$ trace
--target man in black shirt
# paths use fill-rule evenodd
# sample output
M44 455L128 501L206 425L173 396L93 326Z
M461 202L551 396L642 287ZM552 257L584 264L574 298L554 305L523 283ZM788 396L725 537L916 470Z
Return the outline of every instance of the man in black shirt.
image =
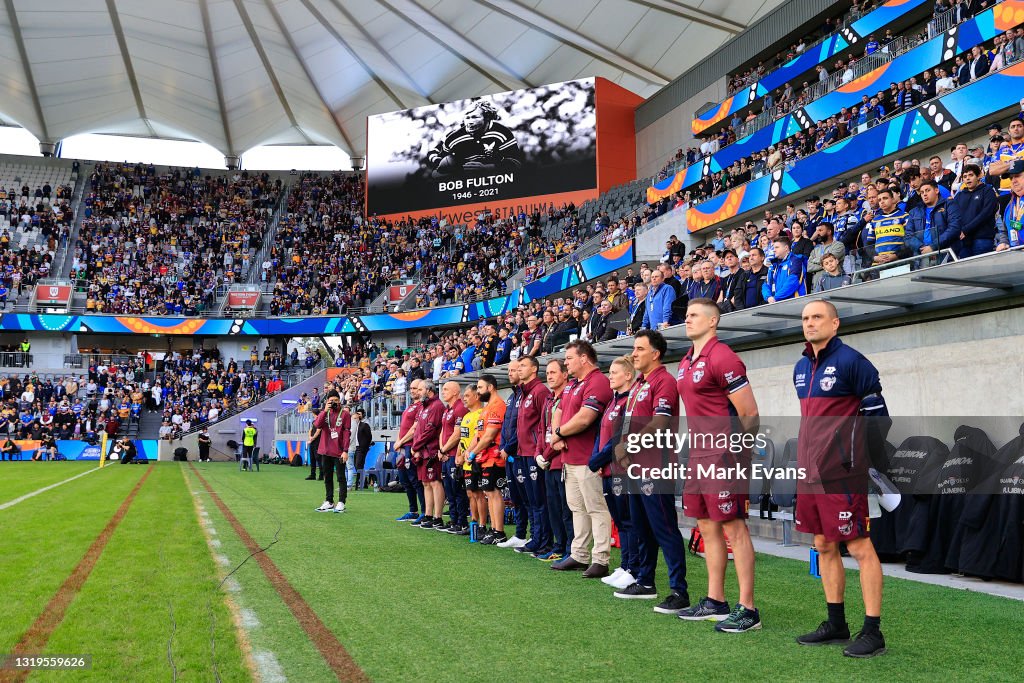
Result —
M373 441L371 429L369 424L365 419L365 412L361 409L357 409L354 414L356 425L356 441L354 455L356 475L355 480L355 487L358 491L360 481L363 480L362 474L364 470L366 458Z
M764 251L758 247L751 247L749 255L750 269L748 273L743 291L736 297L737 309L749 308L761 305L766 302L762 295L762 286L767 279L768 269L764 264Z

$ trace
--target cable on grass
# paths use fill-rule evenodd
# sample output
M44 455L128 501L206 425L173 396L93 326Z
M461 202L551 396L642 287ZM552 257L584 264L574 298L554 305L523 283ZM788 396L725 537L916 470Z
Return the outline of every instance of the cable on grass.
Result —
M259 554L264 553L279 542L283 524L281 520L271 510L229 484L219 477L211 476L212 469L205 472L207 480L216 479L218 483L251 503L273 520L277 525L271 542L250 553L229 572L223 578L213 591L220 592L224 584L251 559ZM211 656L214 676L217 683L221 683L215 655L215 615L213 609L211 596L207 602L210 619L210 634Z

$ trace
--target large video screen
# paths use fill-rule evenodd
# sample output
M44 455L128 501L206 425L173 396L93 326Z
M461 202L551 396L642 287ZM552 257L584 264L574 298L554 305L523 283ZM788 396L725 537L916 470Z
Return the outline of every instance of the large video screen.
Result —
M367 208L370 214L386 215L474 204L498 203L511 199L596 188L597 184L595 86L593 78L388 113L368 117Z

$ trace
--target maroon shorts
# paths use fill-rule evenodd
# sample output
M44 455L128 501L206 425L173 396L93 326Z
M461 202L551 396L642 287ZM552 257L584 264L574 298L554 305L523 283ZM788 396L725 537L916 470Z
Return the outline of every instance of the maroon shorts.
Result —
M738 492L727 486L716 492L709 491L707 483L700 487L694 486L692 492L687 490L691 488L688 481L682 497L684 515L698 519L707 519L717 522L725 522L737 519L747 520L749 509L749 498L747 493Z
M847 541L870 536L870 523L868 497L866 493L802 493L798 491L795 514L795 529L801 532L824 536L827 541L834 542Z
M417 466L417 475L420 482L430 482L441 481L441 462L434 460L429 463L423 462Z

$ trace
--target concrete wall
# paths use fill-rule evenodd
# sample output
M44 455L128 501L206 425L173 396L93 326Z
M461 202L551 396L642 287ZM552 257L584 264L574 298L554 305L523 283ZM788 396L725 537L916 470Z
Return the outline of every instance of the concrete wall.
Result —
M864 333L842 335L844 341L868 357L879 370L885 398L892 416L915 416L914 420L896 420L889 440L896 445L908 436L929 433L951 444L955 427L965 423L985 430L998 448L1016 436L1024 415L1024 364L1019 363L1019 350L1024 342L1024 316L1018 308L919 324L896 326ZM803 343L795 342L781 346L740 352L748 372L762 416L799 416L799 407L792 381L793 368L803 350ZM951 416L971 419L959 420L926 420L927 416ZM675 374L679 364L673 363L669 368ZM795 435L778 435L777 441Z
M700 145L699 141L695 141L691 132L691 123L697 110L709 102L721 102L727 97L726 80L724 76L708 87L698 93L650 125L638 131L636 140L637 160L637 177L646 177L654 175L664 167L668 160L674 156L677 149ZM711 129L717 132L718 126Z

